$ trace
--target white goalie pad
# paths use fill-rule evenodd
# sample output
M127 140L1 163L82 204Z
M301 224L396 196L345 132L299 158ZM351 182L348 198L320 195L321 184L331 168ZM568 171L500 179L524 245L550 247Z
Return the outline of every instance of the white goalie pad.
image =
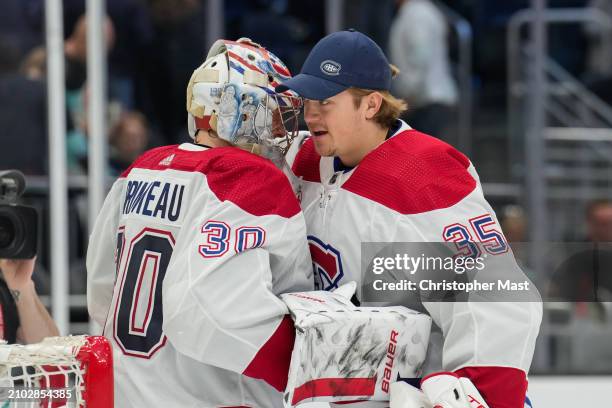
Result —
M401 306L391 307L356 307L341 292L347 289L342 286L337 292L316 291L285 294L281 296L292 314L296 330L296 338L292 356L287 387L284 398L286 406L292 407L302 403L318 401L327 402L362 400L388 401L391 383L399 377L416 377L420 375L420 370L426 354L431 324L430 317Z

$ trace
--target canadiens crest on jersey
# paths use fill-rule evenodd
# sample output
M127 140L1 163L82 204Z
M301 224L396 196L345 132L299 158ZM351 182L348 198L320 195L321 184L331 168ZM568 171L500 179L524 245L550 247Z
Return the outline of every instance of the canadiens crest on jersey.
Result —
M344 275L343 267L340 252L332 246L323 242L315 236L308 235L308 243L313 265L313 270L315 278L315 286L317 290L330 290L338 288L340 281Z

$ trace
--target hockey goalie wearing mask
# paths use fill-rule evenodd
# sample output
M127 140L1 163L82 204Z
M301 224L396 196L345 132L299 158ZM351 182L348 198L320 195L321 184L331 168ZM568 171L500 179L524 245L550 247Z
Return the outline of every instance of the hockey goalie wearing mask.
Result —
M313 289L313 282L304 221L299 204L286 177L268 158L279 158L296 128L296 115L302 102L290 91L277 94L273 88L291 75L283 63L262 47L246 39L235 41L218 40L212 47L205 62L194 71L187 88L188 126L193 142L155 148L143 154L116 180L99 214L90 239L87 260L89 313L113 345L115 360L115 406L120 407L281 407L295 331L286 306L279 298L280 293Z
M237 42L219 41L213 45L205 63L195 70L189 82L187 91L188 129L191 137L195 139L199 131L204 131L210 136L219 138L228 144L241 147L268 158L278 165L284 162L282 156L297 133L297 119L302 101L291 91L276 93L273 88L291 77L289 71L275 55L247 39L242 39Z

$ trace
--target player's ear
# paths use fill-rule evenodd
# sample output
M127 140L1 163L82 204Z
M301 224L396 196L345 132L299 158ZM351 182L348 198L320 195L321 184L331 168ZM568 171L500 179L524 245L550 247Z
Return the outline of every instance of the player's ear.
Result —
M381 107L383 100L382 95L378 92L372 92L364 97L363 103L365 103L365 116L368 120L373 118L379 111Z

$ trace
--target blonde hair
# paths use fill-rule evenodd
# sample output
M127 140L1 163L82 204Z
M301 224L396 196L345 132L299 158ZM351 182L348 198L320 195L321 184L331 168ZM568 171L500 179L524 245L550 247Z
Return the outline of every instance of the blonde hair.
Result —
M374 92L378 92L382 97L382 103L379 110L372 119L383 128L391 128L402 113L408 109L407 103L402 99L394 97L389 91L383 90L376 90L360 88L355 88L351 87L348 90L353 97L353 101L355 108L360 106L362 98ZM389 64L392 72L392 77L395 78L400 72L398 68L392 64Z

